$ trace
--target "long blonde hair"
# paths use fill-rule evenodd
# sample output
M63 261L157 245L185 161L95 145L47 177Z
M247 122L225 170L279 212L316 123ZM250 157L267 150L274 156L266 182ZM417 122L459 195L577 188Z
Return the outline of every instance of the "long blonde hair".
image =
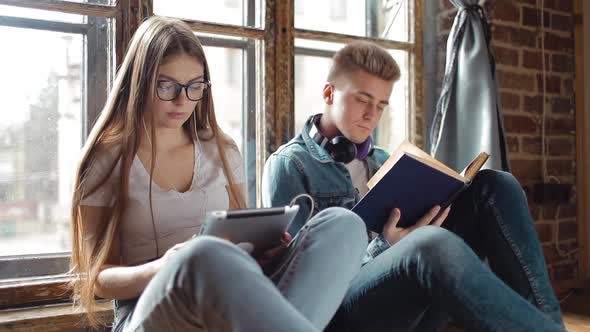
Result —
M70 266L74 276L72 284L74 304L87 310L88 321L92 327L102 323L93 313L94 302L94 290L101 267L106 261L125 209L128 194L130 167L139 147L143 116L148 98L154 98L156 81L160 65L166 57L179 54L192 56L203 65L205 79L210 80L210 74L202 45L188 25L179 20L155 16L150 18L141 24L132 39L122 63L117 73L112 90L102 111L88 138L82 151L82 157L77 169L71 210L72 230L72 254ZM218 148L223 170L228 182L230 199L237 203L238 207L245 207L245 199L236 188L225 150L238 148L223 133L217 125L211 91L209 88L188 120L183 124L183 128L192 139L210 140L214 139ZM105 183L120 160L120 180L116 183L114 204L110 210L108 219L99 228L95 241L89 245L84 238L85 225L80 213L80 201L94 192ZM116 146L117 156L103 178L91 188L85 188L84 183L90 169L95 161L98 152L110 150ZM156 155L156 139L152 125L151 133L152 151L150 179L150 210L152 207L151 185ZM153 112L149 112L151 116L154 124Z

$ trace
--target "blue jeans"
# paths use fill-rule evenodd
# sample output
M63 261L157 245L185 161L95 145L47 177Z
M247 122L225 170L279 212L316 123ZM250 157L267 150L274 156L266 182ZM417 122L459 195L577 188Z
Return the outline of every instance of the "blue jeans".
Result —
M198 237L179 250L169 263L156 274L138 299L123 301L115 301L115 325L112 331L248 331L321 331L328 323L343 299L350 282L359 270L364 248L367 242L366 230L361 219L353 213L343 208L333 208L320 212L298 232L287 251L265 275L256 261L243 250L227 241L205 236Z
M342 305L328 327L326 331L436 331L446 324L449 317L470 331L564 331L559 304L553 292L543 254L523 191L517 181L508 173L486 170L479 173L472 184L454 203L450 215L442 227L426 226L417 229L362 267L358 276L354 279ZM485 258L489 263L489 268L481 260Z

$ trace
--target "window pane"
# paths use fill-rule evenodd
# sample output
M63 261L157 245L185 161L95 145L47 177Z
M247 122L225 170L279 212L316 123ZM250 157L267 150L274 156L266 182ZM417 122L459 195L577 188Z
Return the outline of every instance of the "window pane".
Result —
M84 17L83 15L71 14L51 11L34 9L19 7L4 5L0 5L0 12L2 16L23 17L34 19L44 20L49 21L55 21L71 23L83 23Z
M331 58L312 56L300 55L296 55L294 68L295 72L295 135L300 132L306 120L312 115L318 113L322 113L324 104L322 97L322 92L328 73L331 63Z
M245 163L247 202L253 208L256 203L256 143L255 130L248 130L247 123L254 124L256 108L256 84L252 82L255 68L244 68L248 58L247 50L239 48L216 47L206 46L205 51L211 74L213 96L217 121L222 130L234 140L239 148ZM246 82L252 85L250 95L245 90Z
M295 0L295 24L296 28L370 37L402 41L409 41L408 35L409 9L414 0L328 0L324 1L306 0Z
M69 250L69 211L75 165L82 142L82 109L84 42L83 36L79 35L5 27L0 27L0 45L20 45L18 50L0 52L0 72L4 73L0 84L0 255L34 254ZM38 53L40 49L44 50L42 59Z
M295 75L295 135L300 132L305 122L311 115L323 112L322 90L326 80L331 63L331 58L335 52L344 46L345 44L301 39L295 39L295 43L296 53L305 53L303 54L296 54L294 67ZM323 53L317 56L316 53Z
M414 0L370 0L372 15L371 15L375 20L376 24L371 27L371 31L369 31L368 36L385 39L401 41L409 41L409 32L408 28L410 23L410 5L413 4Z
M252 40L244 39L239 40L217 36L206 36L198 35L204 46L211 74L212 88L217 121L223 131L235 141L239 148L245 163L246 187L248 205L252 207L256 206L256 129L255 125L257 109L261 92L259 75L260 71L259 56L257 56L261 49L260 43Z
M328 42L312 40L304 39L295 39L294 43L296 48L311 49L316 50L327 51L333 53L328 57L330 57L337 51L345 45L341 43Z
M309 0L295 0L295 27L303 29L317 30L320 26L322 31L363 36L365 35L365 24L366 20L365 1L355 0L325 0L321 1Z
M243 136L242 111L244 109L243 92L243 68L242 64L243 58L243 51L239 49L224 48L218 47L204 47L211 76L213 99L217 121L222 130L233 139L242 151Z
M261 27L263 15L263 1L259 0L218 0L214 1L198 0L153 0L154 14L193 20L254 27Z
M390 52L400 67L401 74L401 78L394 86L390 100L390 105L387 110L383 113L381 120L377 129L377 144L390 152L394 150L400 143L408 137L408 129L410 110L409 81L409 74L408 65L409 61L407 52L391 50Z

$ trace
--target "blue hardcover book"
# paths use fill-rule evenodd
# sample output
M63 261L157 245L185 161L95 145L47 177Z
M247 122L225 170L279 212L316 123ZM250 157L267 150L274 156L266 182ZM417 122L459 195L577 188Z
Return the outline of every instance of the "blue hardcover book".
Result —
M483 152L468 165L464 171L460 174L446 166L415 146L406 141L397 149L372 178L368 182L369 190L351 210L356 213L364 220L369 230L380 233L394 208L399 208L401 212L401 218L398 223L398 227L405 227L412 226L435 205L445 208L468 186L475 175L488 159L489 155Z

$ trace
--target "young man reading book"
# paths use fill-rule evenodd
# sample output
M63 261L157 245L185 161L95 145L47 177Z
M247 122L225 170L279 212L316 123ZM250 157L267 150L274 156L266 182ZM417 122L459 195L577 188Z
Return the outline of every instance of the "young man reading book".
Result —
M498 171L486 170L478 172L470 185L452 201L452 209L433 206L423 215L404 222L405 228L397 227L405 212L397 208L390 209L385 224L368 246L364 265L352 283L340 309L328 327L327 331L360 331L437 330L451 318L469 330L486 331L561 331L563 327L559 305L553 293L543 255L523 192L517 181L510 174ZM273 153L266 163L263 178L263 202L265 206L284 206L296 195L307 193L314 198L314 213L332 206L353 208L374 184L367 183L388 159L388 153L372 145L371 134L377 125L383 112L394 111L387 108L394 84L400 77L399 67L387 51L371 43L357 42L348 45L336 53L322 95L324 103L317 106L323 113L310 118L299 135ZM312 204L300 199L301 210L289 229L292 234L304 226ZM392 187L389 192L411 192L408 187ZM373 220L364 220L367 225L374 224ZM488 260L489 269L482 260Z

